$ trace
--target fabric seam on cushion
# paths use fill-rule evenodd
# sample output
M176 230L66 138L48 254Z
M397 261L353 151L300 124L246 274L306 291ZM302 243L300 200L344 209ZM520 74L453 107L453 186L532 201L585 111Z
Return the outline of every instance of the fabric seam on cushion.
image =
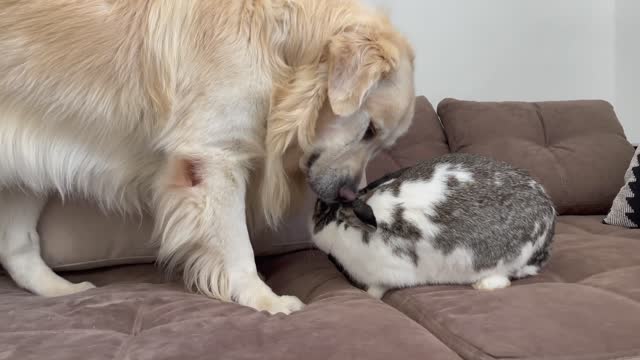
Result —
M619 230L609 233L604 233L601 235L605 235L621 239L626 239L635 241L639 241L637 237L633 237L621 235L622 233L626 233L630 230L637 230L637 228L621 228L623 229ZM612 226L617 227L619 226L613 225L606 224L608 225L606 226Z
M445 138L446 143L450 153L458 152L459 149L454 150L451 146L452 143L451 138L454 134L449 134L443 120L444 116L441 114L447 112L448 104L449 102L447 97L439 102L435 109L436 115L439 121L443 131Z
M451 332L446 327L442 326L436 321L431 321L431 318L423 312L421 308L412 301L412 296L407 296L407 298L398 305L410 306L414 312L420 314L420 321L417 321L399 308L388 303L387 304L395 308L409 318L413 320L429 332L441 342L448 347L462 358L471 358L481 360L495 360L496 358L481 350L461 337ZM463 349L463 352L458 351ZM477 357L479 355L482 357Z
M624 301L630 303L634 304L636 307L640 307L640 302L637 300L622 294L613 291L608 289L602 288L597 287L592 285L584 284L580 282L581 283L573 283L576 285L585 287L590 288L596 290L600 292L609 294L614 297L619 298Z
M307 245L311 246L313 245L309 243L309 241L300 240L300 241L291 242L286 244L275 244L272 246L281 247L286 247L303 245ZM299 250L303 250L305 249L301 249Z
M0 335L13 334L32 334L53 333L57 334L78 333L102 333L106 332L115 333L123 335L129 335L120 331L109 329L66 329L62 330L58 329L49 329L47 330L34 330L14 331L0 332Z
M500 359L541 359L541 357L536 355L530 356L518 357L503 356L495 357L481 350L461 337L453 333L446 328L437 323L437 321L432 321L431 317L424 313L412 300L413 296L407 296L407 298L398 305L401 306L410 306L415 312L420 314L420 320L426 324L424 325L420 322L416 323L424 327L438 339L456 353L463 358L476 359L483 359L476 356L483 355L488 357L487 359L495 360ZM605 289L598 288L593 286L575 283L575 285L583 286L589 288L621 298L627 302L631 302L640 307L638 301ZM458 349L454 349L452 344L446 341L447 334L454 340L461 340L461 344L477 352L471 354L463 353L459 353ZM562 359L573 358L578 359L580 355L566 355L548 356L544 355L543 359ZM440 332L437 332L433 329L429 327L434 325L444 331L444 338L439 336ZM640 349L633 349L628 352L630 355L640 350ZM388 304L402 312L405 316L410 317L392 304ZM618 359L622 360L627 359L625 354L624 357ZM602 355L608 355L611 353L599 353ZM538 284L528 284L521 286L534 285Z
M396 312L401 316L406 319L410 321L424 331L429 334L449 351L457 355L461 359L465 359L462 355L457 352L430 330L426 327L396 307L386 302L383 299L378 301L382 304L387 308L389 308ZM495 360L495 358L491 357L486 360Z
M444 124L441 118L439 113L434 109L435 115L441 130L444 136L444 139L449 153L453 152L452 151L450 147L449 141L446 130L444 126Z
M607 245L611 245L615 241L619 242L620 241L637 241L633 238L619 237L613 237L607 241L610 243L606 244L597 241L585 242L579 242L580 240L575 241L575 244L559 244L555 246L555 249L560 249L564 251L570 250L585 249L596 247L609 247ZM594 234L587 236L583 236L582 238L594 237L598 239L601 237ZM574 238L570 240L575 240Z
M590 275L583 279L576 282L577 283L581 283L585 281L589 281L591 279L601 275L614 273L623 270L628 270L634 268L640 268L640 265L629 265L631 266L626 266L601 272L599 273Z
M129 335L123 342L120 346L118 350L115 354L112 360L125 359L126 352L124 351L128 350L129 344L133 338L134 338L139 334L141 326L142 318L141 314L142 314L144 306L142 304L136 312Z
M544 122L544 119L542 115L540 107L538 103L533 103L535 110L543 131L544 143L545 148L549 146L549 142L548 137L546 126Z
M573 355L559 355L549 356L543 355L539 356L517 357L517 359L524 360L635 360L639 359L636 356L640 354L640 349L632 349L634 350L622 351L618 351L612 355L617 357L611 358L612 353L605 353L589 354L585 358L585 354ZM504 357L499 359L511 359L514 357ZM623 353L626 355L614 355L616 354L620 354Z
M640 239L637 237L627 236L623 235L638 229L606 224L604 224L598 221L598 225L604 225L601 230L595 230L584 227L584 224L578 225L574 223L565 222L565 217L578 218L582 217L589 218L591 217L601 219L608 215L562 215L558 217L557 224L560 224L564 227L568 227L586 234L620 238L635 240ZM577 235L576 233L568 232L557 232L558 235Z
M456 153L460 150L461 146L457 146L459 147L457 149L453 149L451 144L455 142L451 140L453 136L454 138L454 134L449 134L449 133L444 126L444 123L440 117L440 114L438 114L438 118L439 118L443 127L443 130L447 147L449 149L449 153Z
M591 243L576 243L581 240L571 239L572 240L576 242L575 244L566 244L556 245L554 248L554 252L557 252L559 250L566 251L573 250L588 249L592 247L604 247L603 244L598 243L594 244L590 242ZM624 240L630 240L628 239L621 239Z
M548 285L574 285L587 288L593 289L599 292L609 294L614 297L619 298L625 302L630 303L637 307L640 307L640 302L634 299L624 295L614 292L610 290L593 286L587 284L583 284L578 282L572 283L542 283ZM521 286L534 285L538 285L536 284L529 284Z
M640 351L639 351L635 354L628 356L621 357L613 359L611 360L632 360L637 359L638 356L640 356Z
M546 271L539 274L540 275L547 275L551 277L557 283L569 283L563 277L552 271ZM531 284L522 284L519 286L529 285ZM515 282L514 285L517 285L517 282Z
M566 178L567 177L562 167L558 165L558 159L555 153L549 149L551 147L549 143L547 131L547 127L546 127L539 103L534 102L533 104L538 118L543 131L544 143L544 149L550 153L555 160L554 165L558 177L562 185L562 189L564 193L566 199L570 198L569 195L569 190ZM568 204L561 204L568 207Z
M61 265L51 265L52 269L56 271L80 271L114 266L125 265L143 264L138 262L133 263L129 263L129 261L145 261L145 265L156 261L157 256L132 256L134 257L129 257L106 259L94 260ZM82 267L78 269L74 269L74 267ZM90 266L90 268L85 268L85 266Z
M310 289L304 298L305 302L312 302L318 298L312 296L312 294L322 286L328 283L329 281L342 278L346 281L346 280L342 274L337 274L332 277L326 279Z

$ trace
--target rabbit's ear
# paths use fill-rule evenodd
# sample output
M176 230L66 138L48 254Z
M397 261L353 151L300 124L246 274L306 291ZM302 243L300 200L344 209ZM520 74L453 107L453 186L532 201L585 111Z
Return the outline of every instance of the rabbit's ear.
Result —
M370 206L363 201L357 198L350 207L343 209L344 219L346 223L353 227L369 232L375 232L377 229L377 221L373 212Z

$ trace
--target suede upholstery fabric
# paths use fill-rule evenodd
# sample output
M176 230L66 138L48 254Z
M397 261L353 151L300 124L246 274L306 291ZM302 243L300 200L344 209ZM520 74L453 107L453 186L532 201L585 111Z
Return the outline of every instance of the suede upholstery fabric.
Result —
M151 263L155 261L157 250L156 244L151 243L152 225L148 216L141 217L137 215L124 216L112 211L102 211L94 204L85 200L67 199L63 203L60 198L54 197L46 205L41 215L38 226L41 242L41 253L46 263L55 270L63 271L68 270L82 270L117 265Z
M465 286L434 286L392 291L380 302L350 285L323 253L313 250L259 259L259 266L274 291L300 296L308 305L302 312L287 316L269 316L238 305L223 303L183 291L179 281L166 282L151 265L139 265L69 273L65 276L74 281L89 280L101 287L83 293L59 298L40 298L17 288L7 276L0 276L0 358L5 359L262 359L417 359L512 359L591 360L634 359L640 355L640 231L601 224L602 216L561 216L559 220L550 263L539 276L516 281L511 288L490 292L481 292Z
M519 102L476 102L444 99L437 108L452 152L476 153L502 160L529 171L533 177L540 181L553 200L560 214L581 215L603 214L608 211L616 195L624 183L623 175L629 164L634 150L627 140L611 104L603 101L568 101L531 103Z
M540 275L513 282L512 287L491 292L483 292L460 286L437 286L398 290L387 294L384 300L418 322L465 359L501 359L600 360L640 358L640 232L602 224L602 216L564 216L559 218L550 262Z
M289 316L269 316L235 304L223 303L184 291L179 280L167 281L151 265L138 265L64 273L72 281L93 281L99 288L72 296L44 299L17 288L7 276L0 273L0 359L18 360L41 359L299 359L422 359L623 360L640 359L640 231L602 224L605 211L591 216L559 216L550 261L539 276L516 281L511 288L485 293L462 286L429 286L391 291L379 302L351 285L321 252L310 250L258 259L258 266L277 293L296 295L309 305L302 311ZM612 200L619 188L609 194L614 178L622 179L632 153L605 102L574 102L536 105L518 103L513 105L472 103L440 111L467 119L468 129L457 121L445 122L446 134L454 150L480 152L520 163L544 180L565 212L594 212L610 194ZM445 134L426 99L419 98L415 125L393 150L381 154L369 168L369 179L448 151ZM56 234L95 240L102 236L136 237L118 227L123 223L96 224L86 220L90 207L78 206L77 210L41 222L41 230L79 215L80 221L72 223L87 227L80 232ZM492 127L501 135L496 138L482 127ZM528 116L539 106L536 115L537 122ZM594 169L604 172L593 178ZM140 224L131 220L131 230ZM602 164L606 159L616 164ZM492 121L501 118L502 125ZM543 147L540 138L547 138Z
M325 255L317 251L305 251L260 261L268 282L279 292L298 295L309 305L301 312L288 316L280 315L272 316L230 303L224 303L184 291L178 283L164 282L151 265L137 265L72 274L69 279L93 281L101 287L76 295L59 298L39 298L19 289L6 277L0 277L0 358L12 360L51 359L77 360L96 359L242 359L317 360L332 359L417 359L427 354L429 359L440 360L461 359L425 329L396 310L353 287L342 277Z

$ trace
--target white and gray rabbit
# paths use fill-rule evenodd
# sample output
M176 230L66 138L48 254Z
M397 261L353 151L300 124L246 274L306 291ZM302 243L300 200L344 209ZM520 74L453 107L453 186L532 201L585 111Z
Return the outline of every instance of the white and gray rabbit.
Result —
M320 249L334 258L354 282L366 288L372 296L381 298L388 289L430 284L472 284L475 289L491 290L510 286L510 280L537 274L549 257L550 244L554 233L556 214L553 204L541 185L524 172L502 162L468 154L450 154L385 176L361 190L353 203L345 204L317 202L311 225L314 243Z

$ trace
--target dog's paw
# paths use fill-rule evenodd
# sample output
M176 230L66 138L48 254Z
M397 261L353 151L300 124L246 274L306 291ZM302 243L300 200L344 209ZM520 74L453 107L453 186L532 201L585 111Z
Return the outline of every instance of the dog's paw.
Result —
M296 296L279 296L272 293L270 294L264 294L247 299L247 301L241 301L240 304L247 306L259 311L265 311L273 315L280 313L287 315L300 310L305 306Z
M287 315L300 310L304 307L304 303L294 296L289 296L285 295L281 296L274 295L272 296L265 296L258 298L253 307L250 303L249 305L259 311L266 311L272 315L280 313Z
M49 297L55 297L69 295L77 293L96 288L96 286L89 282L82 282L80 283L70 283L62 285L62 284L58 285L58 286L47 289L46 293L41 294L42 296Z
M274 293L271 288L267 285L256 274L244 279L238 276L236 283L240 285L236 292L232 292L231 298L236 302L241 305L247 306L259 311L265 311L271 314L275 314L282 313L287 315L302 309L304 305L297 297L284 295L280 296Z
M488 291L505 288L510 286L510 281L508 277L500 275L493 275L482 279L472 285L477 290L481 290Z
M280 296L281 303L282 307L282 311L277 311L283 313L288 314L299 311L303 309L305 305L298 297L294 296L290 296L284 295L286 296Z

